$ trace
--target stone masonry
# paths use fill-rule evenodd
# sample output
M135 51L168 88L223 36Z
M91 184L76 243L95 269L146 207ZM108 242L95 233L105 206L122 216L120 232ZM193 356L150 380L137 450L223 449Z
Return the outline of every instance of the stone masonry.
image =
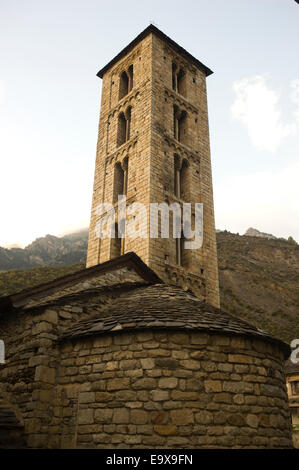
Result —
M93 198L87 260L87 267L106 261L114 256L113 242L110 238L101 239L96 236L96 228L99 217L95 212L98 205L104 202L113 203L116 210L118 202L113 202L115 190L114 172L116 163L124 164L124 160L128 158L127 193L127 204L137 202L145 205L149 214L149 203L193 203L203 203L204 212L203 227L203 248L195 250L188 250L186 266L182 266L176 260L176 240L172 238L125 238L123 253L133 251L166 282L176 284L190 290L213 305L219 306L219 294L210 154L206 86L206 76L212 72L154 26L150 26L142 33L98 74L102 79L102 95L93 194ZM183 196L175 196L174 179L174 155L178 159L179 165L185 164L187 168L186 181L187 190ZM130 108L130 138L119 146L118 140L119 116ZM122 73L133 66L133 86L125 96L120 97ZM174 109L178 109L186 116L182 139L174 135ZM184 89L173 89L172 78L173 63L181 69L184 76Z
M290 352L288 346L264 332L209 305L178 287L162 284L146 266L142 267L136 256L127 254L115 260L0 300L0 336L6 343L6 363L0 365L0 447L54 448L292 448L291 423L284 372L284 361ZM4 405L1 416L1 401Z

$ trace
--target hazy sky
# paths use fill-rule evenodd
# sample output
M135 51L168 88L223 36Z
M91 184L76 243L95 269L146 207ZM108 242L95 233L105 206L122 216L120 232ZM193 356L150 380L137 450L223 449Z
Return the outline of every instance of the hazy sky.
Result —
M0 191L1 205L0 246L16 243L26 245L39 236L49 233L58 235L89 225L100 100L101 81L95 74L151 22L213 70L214 74L207 79L216 224L217 228L242 233L250 226L284 237L291 235L299 242L299 157L299 65L298 54L299 32L299 5L293 0L165 0L161 1L43 0L0 0Z

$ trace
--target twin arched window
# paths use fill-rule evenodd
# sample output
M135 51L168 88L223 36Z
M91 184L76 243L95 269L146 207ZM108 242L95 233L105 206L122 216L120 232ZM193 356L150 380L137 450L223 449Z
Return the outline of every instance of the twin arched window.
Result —
M186 75L183 69L173 62L172 65L172 89L183 96L186 96Z
M133 87L133 65L131 65L127 70L122 72L120 76L119 93L119 99L121 99L131 91Z

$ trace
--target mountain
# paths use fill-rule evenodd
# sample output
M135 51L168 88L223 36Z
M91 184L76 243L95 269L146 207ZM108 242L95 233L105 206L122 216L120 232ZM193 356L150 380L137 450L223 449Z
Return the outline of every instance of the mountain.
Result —
M298 314L299 308L299 246L296 242L277 238L268 238L257 236L242 236L225 231L216 233L217 239L221 306L224 310L257 326L271 333L289 343L293 338L299 338ZM48 235L35 241L23 250L19 249L4 250L0 248L0 269L10 269L0 273L0 295L7 295L25 288L42 283L84 268L86 255L88 234L87 229L83 231L60 238ZM1 249L6 256L14 252L10 259L3 257ZM23 269L11 269L13 263L15 268ZM9 268L5 267L5 260Z
M17 269L27 269L35 267L48 266L67 266L75 264L85 264L88 238L88 230L86 229L62 237L58 237L51 235L47 235L44 237L38 238L32 243L23 249L21 248L4 248L0 247L0 270Z
M288 342L295 338L299 338L299 245L282 239L269 239L261 237L241 236L227 232L219 232L217 236L219 274L221 305L223 309L259 327Z

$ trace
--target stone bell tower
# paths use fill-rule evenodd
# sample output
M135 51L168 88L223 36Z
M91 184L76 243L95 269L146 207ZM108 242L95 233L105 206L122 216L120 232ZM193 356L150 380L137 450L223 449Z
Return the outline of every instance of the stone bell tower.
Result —
M92 205L87 261L87 268L128 252L134 252L167 283L179 285L215 306L219 306L219 290L209 138L206 86L206 77L213 72L154 26L150 25L97 74L102 80L102 95ZM184 249L184 239L156 237L149 237L149 203L164 203L170 205L177 202L181 207L184 202L191 203L194 219L194 203L203 203L203 243L201 249ZM126 234L121 239L116 235L123 230L125 220L118 215L118 194L125 195L127 207L133 203L142 203L146 208L148 215L138 222L148 235L131 238ZM115 222L116 238L99 238L97 230L98 219L111 212L111 208L99 215L98 206L110 202L115 210Z

